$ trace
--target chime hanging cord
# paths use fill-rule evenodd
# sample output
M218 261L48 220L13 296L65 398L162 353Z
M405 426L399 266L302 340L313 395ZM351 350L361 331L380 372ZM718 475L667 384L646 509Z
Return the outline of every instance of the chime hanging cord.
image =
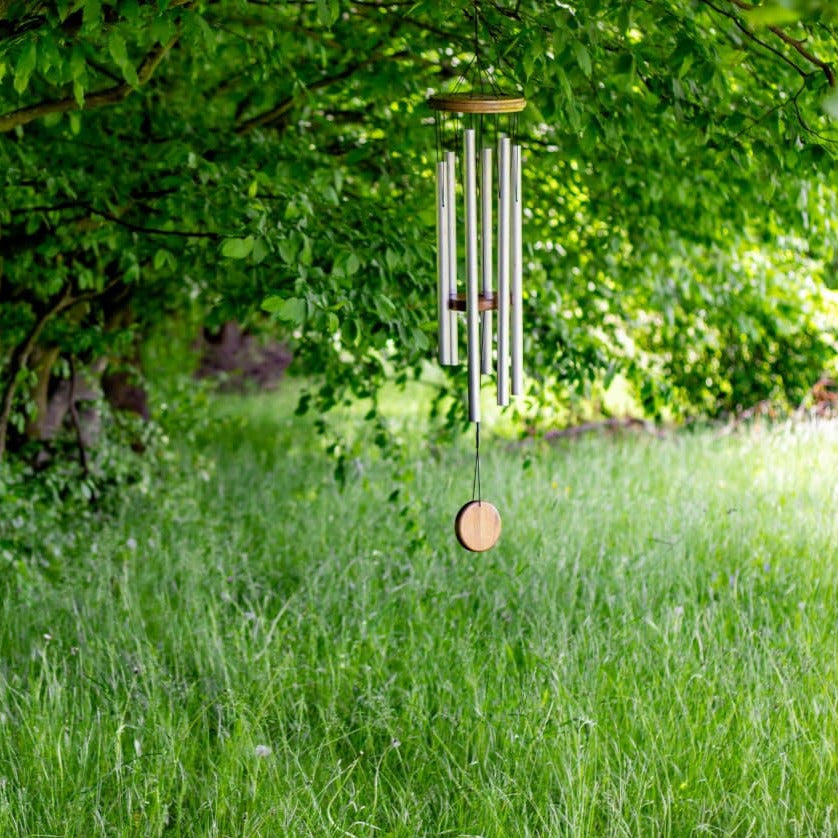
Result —
M480 442L480 422L475 423L476 430L475 459L472 500L476 499L478 503L482 503L482 497L480 471L480 458L479 454Z
M478 82L482 94L483 91L483 71L480 56L479 23L479 7L478 0L474 0L473 7L474 35L474 48L473 61L476 65L477 69ZM480 469L480 424L478 420L475 424L475 459L472 500L477 499L478 503L482 503L482 495ZM480 336L479 345L482 346L482 317L478 327ZM479 132L482 136L483 120L479 118Z
M478 73L478 81L482 83L482 67L480 59L479 22L479 6L477 0L474 0L473 7L474 39L474 60L476 64Z

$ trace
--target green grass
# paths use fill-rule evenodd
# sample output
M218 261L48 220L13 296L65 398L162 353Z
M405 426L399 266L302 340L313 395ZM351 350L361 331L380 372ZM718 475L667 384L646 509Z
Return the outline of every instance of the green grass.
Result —
M19 577L4 584L0 623L0 836L544 836L835 835L838 831L838 570L835 517L838 428L814 425L721 439L711 436L591 438L550 447L484 440L484 495L498 503L505 525L500 545L487 555L467 555L453 541L452 516L470 495L472 462L467 446L416 453L401 465L362 456L341 493L306 419L294 419L285 404L264 400L228 407L242 419L204 444L215 467L184 474L152 496L133 498L88 541L69 546L59 580ZM396 503L388 503L397 471L408 478Z

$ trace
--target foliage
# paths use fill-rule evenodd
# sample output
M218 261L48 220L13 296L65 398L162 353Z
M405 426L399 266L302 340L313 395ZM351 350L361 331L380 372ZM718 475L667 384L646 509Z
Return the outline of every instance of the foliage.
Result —
M168 450L161 447L160 429L154 425L141 427L137 422L118 416L107 424L109 431L99 442L90 457L87 470L79 466L74 446L53 446L53 462L50 468L40 468L23 458L0 464L0 505L3 511L0 521L0 575L21 579L45 577L54 581L62 574L68 554L86 542L101 522L101 515L113 512L136 492L147 494L151 489L153 477L160 477L158 458ZM129 446L140 437L145 441L145 457L139 457Z
M812 374L834 367L838 297L815 278L817 272L799 244L787 243L785 248L775 247L769 259L761 247L743 247L736 253L703 252L696 248L671 261L670 275L649 279L650 295L632 331L635 363L631 369L646 410L655 415L700 413L711 416L739 412L764 400L795 409L813 386ZM697 277L694 266L707 265L707 273Z
M473 53L473 3L265 2L258 0L48 3L5 0L0 5L0 161L0 350L6 382L15 380L14 414L31 408L30 358L14 355L38 327L37 346L86 361L123 354L162 320L198 310L209 324L233 317L251 324L269 323L295 345L302 369L321 378L312 405L324 410L351 394L373 394L393 368L406 377L432 354L434 328L431 181L434 139L424 102L427 91L454 85ZM817 284L834 261L834 155L838 134L829 117L836 53L834 21L825 4L787 2L758 8L729 0L642 4L599 0L571 5L480 2L480 52L494 65L498 84L523 90L530 102L521 126L527 151L528 358L534 398L549 398L556 387L582 389L611 370L652 381L684 332L670 332L673 347L661 345L645 367L627 350L635 323L651 303L665 278L684 273L683 253L696 255L691 282L706 283L700 254L735 253L757 241L768 265L784 264L780 235L797 238ZM821 371L821 338L802 339L812 350L784 369L776 353L765 359L768 376L795 376L780 388L796 392ZM682 408L719 410L765 391L766 384L750 381L746 353L725 380L733 392L715 404L687 392ZM747 322L761 320L759 299L745 294L735 300L758 308L741 312ZM685 307L678 321L698 327ZM718 338L742 343L742 331Z
M223 418L209 416L208 387L185 376L172 374L165 379L165 387L153 385L153 403L157 406L150 422L142 422L138 417L114 412L103 402L97 403L103 431L81 466L75 440L61 437L50 442L49 468L41 465L36 452L23 449L24 456L0 464L0 576L19 579L59 578L66 569L69 557L89 543L104 520L138 498L153 496L166 481L179 479L184 470L203 476L211 466L193 446L206 433L211 420L215 430L226 428Z

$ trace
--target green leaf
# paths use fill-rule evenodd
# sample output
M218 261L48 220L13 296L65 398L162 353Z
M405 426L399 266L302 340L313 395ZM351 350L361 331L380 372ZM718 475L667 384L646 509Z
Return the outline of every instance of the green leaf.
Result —
M258 238L255 242L252 254L252 259L255 264L260 264L268 255L268 250L267 246L262 238Z
M300 236L302 243L302 248L299 255L300 262L304 265L311 265L313 260L312 241L310 237L300 234Z
M131 85L135 87L139 85L136 69L128 56L127 47L124 39L119 31L113 30L110 34L108 41L109 51L116 65L121 69L124 79Z
M79 48L74 48L70 55L70 67L71 77L75 80L79 79L86 75L87 67L83 51Z
M137 0L122 0L119 6L120 13L123 19L133 24L137 21L139 14L139 6Z
M615 64L615 74L622 75L633 76L635 71L635 60L633 54L629 52L625 52L619 56Z
M175 25L172 19L168 17L157 17L151 24L149 28L150 35L154 41L160 44L165 44L172 38L176 31Z
M312 397L310 393L303 393L300 397L298 404L294 412L297 416L305 415L309 410Z
M263 300L261 306L262 310L270 313L274 313L280 309L284 303L284 299L276 295L271 295Z
M795 22L800 19L801 14L800 10L780 3L772 3L748 11L746 15L746 19L751 26L758 27L778 26Z
M83 15L83 24L85 27L98 26L101 22L102 15L101 8L102 5L101 0L84 0Z
M128 57L126 44L124 39L120 32L116 30L112 30L108 39L108 45L110 54L117 66L121 68L128 62Z
M535 59L532 53L526 52L523 57L522 64L525 77L528 78L532 76L535 65Z
M838 91L835 91L828 96L823 102L823 110L833 119L838 120Z
M130 62L128 62L122 66L123 77L127 83L133 87L139 87L139 81L136 69Z
M357 255L353 252L348 255L346 261L345 268L347 276L352 276L360 269L360 261Z
M565 72L561 67L557 67L556 71L556 75L560 84L561 90L564 92L566 100L569 102L574 99L574 93L570 82Z
M362 333L358 319L351 318L343 322L342 329L342 335L344 343L357 346L359 343Z
M270 296L263 301L262 305L262 309L268 312L276 315L277 319L296 325L302 324L306 317L307 309L305 299L301 298L293 297L285 299L278 296Z
M575 56L579 65L586 77L590 78L592 74L592 63L590 55L586 47L580 41L576 41L573 46Z
M234 259L244 259L253 251L254 241L253 236L248 236L244 238L229 238L224 241L221 247L221 254L226 257Z
M302 243L299 234L294 233L280 241L278 247L280 256L283 262L290 265L296 262Z
M40 43L39 58L39 66L42 72L46 73L53 69L60 69L63 63L62 57L55 39L50 33L42 38Z
M29 80L37 62L37 47L35 39L31 38L24 47L21 53L15 68L15 73L14 88L19 94L24 92L28 85Z
M427 337L419 328L413 328L410 333L410 343L418 352L422 352L428 349L430 345Z
M175 267L177 263L175 257L168 250L162 249L158 249L154 255L153 266L155 270L159 270L169 265Z
M327 27L331 27L333 23L337 20L340 14L340 5L338 0L316 0L316 4L318 17L321 23Z
M85 97L83 84L77 79L73 81L73 95L79 108L82 109L84 106Z

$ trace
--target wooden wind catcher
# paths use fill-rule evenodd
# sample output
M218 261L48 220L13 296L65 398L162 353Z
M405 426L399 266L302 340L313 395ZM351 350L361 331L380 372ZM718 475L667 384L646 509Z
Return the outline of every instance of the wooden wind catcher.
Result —
M501 532L500 516L494 506L480 498L479 461L479 437L481 376L495 373L498 405L507 406L511 397L523 394L523 368L522 149L517 140L518 116L527 104L522 97L480 92L431 96L427 103L435 114L437 137L436 190L439 363L448 367L460 364L459 313L465 312L469 420L476 424L475 487L478 493L458 513L454 527L459 541L467 549L478 552L494 546Z

